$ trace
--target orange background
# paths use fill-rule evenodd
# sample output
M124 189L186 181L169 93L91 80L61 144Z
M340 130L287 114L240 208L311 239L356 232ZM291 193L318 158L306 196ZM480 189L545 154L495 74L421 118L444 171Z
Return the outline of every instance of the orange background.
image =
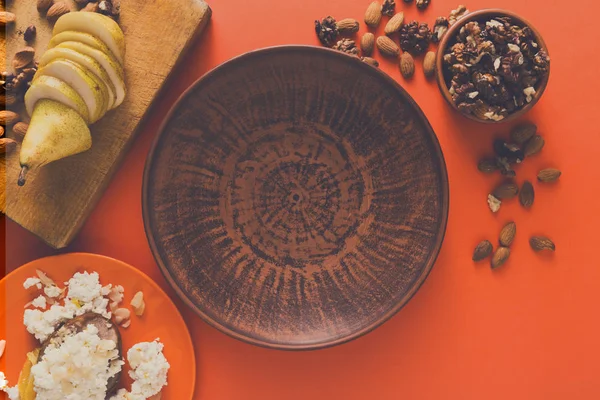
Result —
M555 165L564 172L559 183L543 186L535 183L536 201L531 211L522 210L517 201L507 202L496 216L487 209L486 195L500 178L481 175L476 168L477 159L490 152L493 134L507 134L510 125L484 126L455 115L444 102L434 82L426 82L419 67L411 83L402 79L396 65L379 57L383 68L410 92L427 115L440 140L448 166L451 194L450 216L446 238L436 266L419 292L403 310L376 331L346 345L315 352L292 353L264 349L241 343L208 326L188 310L182 309L195 341L198 366L196 398L209 400L384 399L600 399L600 260L598 256L600 216L600 137L598 125L600 82L597 70L600 63L598 20L600 7L596 1L516 0L468 0L470 10L503 6L530 20L544 36L553 61L549 87L539 104L525 118L536 122L547 143L543 151L518 168L517 180L533 179L538 169ZM362 18L369 0L212 0L213 19L206 32L178 69L176 78L158 103L123 165L76 241L64 251L86 251L115 257L140 268L166 287L150 252L143 229L140 198L143 167L148 149L166 112L183 90L208 70L233 56L264 46L293 43L318 44L313 29L313 20L326 16ZM471 260L472 249L483 237L495 241L501 226L511 219L517 222L518 232L510 260L501 270L491 271L487 263L475 265ZM57 253L8 220L6 224L7 271L35 258ZM445 15L458 4L449 0L434 0L426 13L397 0L397 10L404 10L408 19L420 19L432 24L436 16ZM527 243L530 234L546 234L558 243L555 255L534 255Z

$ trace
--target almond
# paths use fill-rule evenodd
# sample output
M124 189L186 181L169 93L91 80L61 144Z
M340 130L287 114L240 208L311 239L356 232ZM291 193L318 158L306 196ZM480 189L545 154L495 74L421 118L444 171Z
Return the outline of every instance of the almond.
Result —
M399 65L402 76L407 79L411 78L414 74L415 69L414 60L412 56L408 52L404 52L401 56Z
M36 274L44 286L56 286L55 282L50 278L47 275L47 274L42 271L38 269L37 271L36 269Z
M377 46L380 52L384 55L390 57L397 57L400 53L400 48L393 40L386 36L379 36L376 41Z
M381 5L377 2L372 2L368 7L365 13L364 21L368 26L373 27L377 27L380 22L382 17L381 10Z
M370 65L375 66L373 67L378 67L379 65L378 61L376 59L369 57L362 57L361 60Z
M128 309L124 308L117 308L113 313L114 318L116 323L120 325L125 321L129 319L131 315L131 313Z
M23 122L18 122L13 126L12 130L16 138L20 139L21 140L23 139L26 133L28 128L28 124Z
M510 222L504 226L500 233L499 238L500 245L505 247L509 247L512 243L514 240L516 233L516 225L514 222Z
M20 120L20 116L16 113L12 111L8 110L0 110L0 125L5 126L12 125L19 121Z
M0 154L8 154L13 151L16 147L17 143L15 140L8 138L0 138Z
M131 321L132 320L128 319L124 321L120 326L125 329L126 329L131 325Z
M358 31L359 29L359 23L357 20L350 18L339 20L336 24L339 33L344 34L354 33Z
M27 46L17 52L14 57L12 61L12 65L15 70L20 70L24 68L33 62L35 54L35 49L31 47Z
M374 34L369 32L366 32L361 38L360 46L363 54L364 55L369 57L372 53L374 48L375 38Z
M54 1L55 0L37 0L37 8L39 12L45 12L53 5Z
M546 250L555 251L555 245L553 241L546 237L542 236L535 236L530 238L530 245L533 250L537 252L539 251Z
M436 53L433 51L428 51L424 58L423 65L423 70L426 77L430 77L434 76L436 69Z
M478 244L475 249L473 255L472 260L477 262L482 260L486 258L492 253L493 247L490 241L486 240L484 240Z
M0 27L3 27L10 24L14 23L16 20L16 15L10 12L4 11L0 11Z
M534 202L535 195L533 186L530 181L524 181L524 182L519 193L519 199L520 203L523 207L528 208L532 206Z
M130 303L130 304L134 311L135 315L139 317L143 315L145 310L145 302L143 296L143 292L140 291L135 294Z
M6 347L6 340L0 340L0 357L1 359L3 355Z
M0 137L3 137L5 135L5 131L4 127L0 126Z
M494 253L492 257L491 264L492 269L495 269L503 265L508 259L510 255L510 249L506 247L499 247Z
M544 146L545 143L543 138L539 135L536 134L527 141L523 149L525 154L525 156L531 156L540 152Z
M537 132L537 126L530 122L526 122L516 126L512 129L510 133L511 141L517 144L521 145L525 143L534 136Z
M99 8L99 4L96 2L90 2L84 7L79 11L86 12L98 12Z
M494 197L501 200L513 198L518 194L518 186L514 182L510 181L509 182L505 182L496 187L492 193Z
M553 168L547 168L547 169L540 170L537 176L538 181L546 183L548 183L556 181L561 175L562 174L560 170Z
M400 13L395 14L387 23L384 29L384 33L387 35L390 35L395 33L399 31L404 21L404 13L402 12L398 12Z
M498 164L495 159L488 158L480 160L477 167L479 171L487 174L492 173L498 170L499 170L499 168Z
M15 104L17 99L15 95L14 94L9 92L5 92L5 93L0 94L0 107L10 106Z
M54 3L47 12L46 16L49 21L54 22L63 15L68 13L71 11L69 7L65 2L60 1Z

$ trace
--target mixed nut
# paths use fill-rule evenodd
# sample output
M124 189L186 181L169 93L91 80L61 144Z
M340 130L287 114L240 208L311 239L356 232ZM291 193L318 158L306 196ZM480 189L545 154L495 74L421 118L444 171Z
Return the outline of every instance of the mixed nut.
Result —
M461 112L472 115L483 120L499 121L533 101L541 82L548 76L550 59L547 53L536 40L534 33L530 27L520 25L509 17L498 17L485 20L468 22L460 30L453 43L447 50L443 58L448 87L454 103ZM449 23L453 22L452 16Z
M510 143L500 139L494 140L493 145L495 157L486 157L479 162L477 167L479 171L488 174L499 172L508 178L493 189L488 196L488 205L492 212L498 212L503 201L518 197L522 207L528 209L533 206L535 198L534 186L531 181L525 180L520 188L513 179L517 173L511 168L515 164L522 163L526 158L538 153L542 149L544 142L543 138L538 134L536 125L530 122L524 122L514 127L510 133ZM512 243L516 234L516 226L515 222L510 222L500 231L499 240L500 245L492 255L491 265L494 270L504 264L510 255L509 247ZM544 236L535 236L530 239L530 245L534 251L548 250L555 251L555 245L550 239ZM537 180L541 183L549 183L557 181L561 175L561 171L555 168L544 168L537 173ZM472 256L473 261L480 261L491 255L493 251L493 247L489 241L485 240L477 245Z

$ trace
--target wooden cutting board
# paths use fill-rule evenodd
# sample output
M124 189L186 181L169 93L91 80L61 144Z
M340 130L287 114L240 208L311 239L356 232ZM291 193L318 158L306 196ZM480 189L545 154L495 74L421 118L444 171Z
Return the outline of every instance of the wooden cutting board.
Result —
M89 151L48 165L28 175L26 186L17 187L17 179L19 171L18 151L13 152L0 166L0 174L6 174L6 190L0 194L0 207L7 216L42 239L55 248L65 247L72 241L97 203L131 144L140 123L152 102L186 49L201 33L211 16L211 8L201 0L122 0L119 22L126 36L126 50L125 65L127 96L121 106L111 111L92 127L93 145ZM17 0L9 3L7 10L17 15L17 23L6 31L6 53L7 71L11 70L10 63L15 52L25 45L22 34L28 25L33 24L37 27L36 59L44 52L50 39L52 27L36 8L36 0ZM26 112L16 108L25 119ZM73 0L66 1L76 9Z

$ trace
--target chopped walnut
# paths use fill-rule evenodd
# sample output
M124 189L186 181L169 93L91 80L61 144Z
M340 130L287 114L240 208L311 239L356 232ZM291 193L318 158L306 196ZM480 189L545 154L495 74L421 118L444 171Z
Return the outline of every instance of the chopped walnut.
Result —
M448 19L450 25L452 25L461 18L465 16L465 15L469 13L469 10L463 5L459 5L455 10L451 11L451 12Z
M318 37L321 43L327 47L332 46L335 42L338 36L338 31L336 21L333 17L329 16L324 18L320 21L316 20L315 23L315 30Z
M395 11L395 7L396 5L394 0L384 0L381 11L383 15L389 16L391 17L394 15Z
M344 52L348 54L354 55L358 55L358 49L356 46L355 41L350 39L344 38L336 43L332 48L339 51Z

